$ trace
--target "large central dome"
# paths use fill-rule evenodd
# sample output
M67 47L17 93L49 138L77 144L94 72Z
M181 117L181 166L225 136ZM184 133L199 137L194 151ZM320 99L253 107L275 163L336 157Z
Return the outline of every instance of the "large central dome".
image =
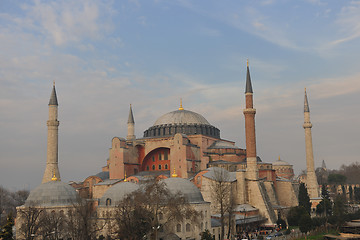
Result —
M176 110L178 111L173 111L165 114L156 120L156 121L153 126L163 125L168 124L197 124L202 125L200 124L209 125L211 124L201 115L197 113L191 111L185 110Z
M154 124L149 129L144 132L144 137L163 137L172 136L178 133L189 135L204 135L216 138L220 138L220 130L213 126L201 115L197 113L188 110L184 110L181 106L179 110L173 111L165 114L158 118Z

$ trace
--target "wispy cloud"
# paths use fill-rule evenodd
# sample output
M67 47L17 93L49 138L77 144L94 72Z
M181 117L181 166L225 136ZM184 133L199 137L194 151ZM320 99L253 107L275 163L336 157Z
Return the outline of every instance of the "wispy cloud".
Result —
M341 10L335 23L338 25L339 32L341 32L344 37L342 37L338 39L331 42L330 41L330 45L336 45L350 41L360 37L360 1L351 1L348 5L343 7Z
M27 14L25 18L16 18L15 22L20 26L36 32L42 35L47 39L51 41L58 46L64 45L75 42L79 42L87 38L92 39L100 39L103 33L107 31L112 27L110 22L108 16L113 14L111 7L104 2L92 1L42 1L38 0L33 2L33 4L23 4L22 7Z

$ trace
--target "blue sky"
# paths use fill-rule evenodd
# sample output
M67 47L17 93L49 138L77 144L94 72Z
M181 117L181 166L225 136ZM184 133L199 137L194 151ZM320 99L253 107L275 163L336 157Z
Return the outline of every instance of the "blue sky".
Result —
M305 168L304 131L302 127L304 87L307 87L313 128L313 142L316 168L324 159L328 167L333 169L359 160L359 135L360 65L358 58L360 51L360 1L285 0L223 1L189 1L183 0L125 1L13 1L1 0L0 8L0 185L14 189L33 188L41 182L46 160L47 106L53 83L55 79L59 103L59 164L63 181L80 180L99 171L105 165L112 136L125 136L129 104L133 105L138 138L163 114L177 109L181 97L184 108L200 113L212 124L220 129L222 138L235 141L237 146L245 148L243 114L246 59L249 59L255 99L257 145L258 155L266 162L276 161L279 156L293 165L297 173Z

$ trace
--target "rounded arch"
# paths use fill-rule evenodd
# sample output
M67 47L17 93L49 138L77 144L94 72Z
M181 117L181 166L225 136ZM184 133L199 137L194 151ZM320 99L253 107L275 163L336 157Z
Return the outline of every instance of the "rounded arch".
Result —
M151 151L144 157L142 162L141 163L141 171L159 171L168 170L170 165L170 148L162 147L158 147L160 148L156 148Z

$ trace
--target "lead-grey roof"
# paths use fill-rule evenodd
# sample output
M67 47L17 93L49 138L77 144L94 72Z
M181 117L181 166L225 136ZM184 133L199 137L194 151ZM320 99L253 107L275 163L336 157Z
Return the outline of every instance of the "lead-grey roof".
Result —
M98 173L94 176L96 176L102 179L103 181L109 179L109 171L103 171Z
M130 107L128 119L128 123L135 123L133 115L132 107L130 104Z
M211 167L207 169L205 169L209 171L202 175L205 177L211 179L215 181L221 180L222 181L228 182L232 182L236 181L236 172L230 172L222 168L216 167Z
M305 89L304 103L304 112L310 112L308 102L306 90Z
M210 123L201 115L197 113L187 110L176 110L178 111L173 111L165 114L156 120L156 121L153 126L163 125L168 124L193 124L206 125L210 125Z
M247 70L246 83L246 89L245 93L253 93L252 85L251 83L251 79L250 75L249 66L247 66Z
M60 181L50 181L40 185L30 192L29 196L25 202L24 206L40 206L44 207L61 206L71 206L77 203L79 196L75 189L69 185Z
M108 189L102 197L101 197L99 205L102 206L106 206L106 201L108 198L111 199L111 206L115 206L119 204L126 196L139 189L139 185L135 183L129 182L119 182Z
M208 149L239 149L239 147L238 147L233 144L229 142L218 140L220 141L216 141L209 146Z
M58 104L56 92L55 87L55 85L53 85L53 87L51 95L49 102L48 106L49 105L55 105L57 106Z
M240 205L236 205L234 209L234 211L241 212L249 212L258 210L258 209L249 204L238 204Z
M199 189L190 181L186 179L175 177L177 178L170 178L164 179L162 180L170 191L171 193L176 194L179 192L182 193L189 203L200 203L204 202L203 196L202 195Z

